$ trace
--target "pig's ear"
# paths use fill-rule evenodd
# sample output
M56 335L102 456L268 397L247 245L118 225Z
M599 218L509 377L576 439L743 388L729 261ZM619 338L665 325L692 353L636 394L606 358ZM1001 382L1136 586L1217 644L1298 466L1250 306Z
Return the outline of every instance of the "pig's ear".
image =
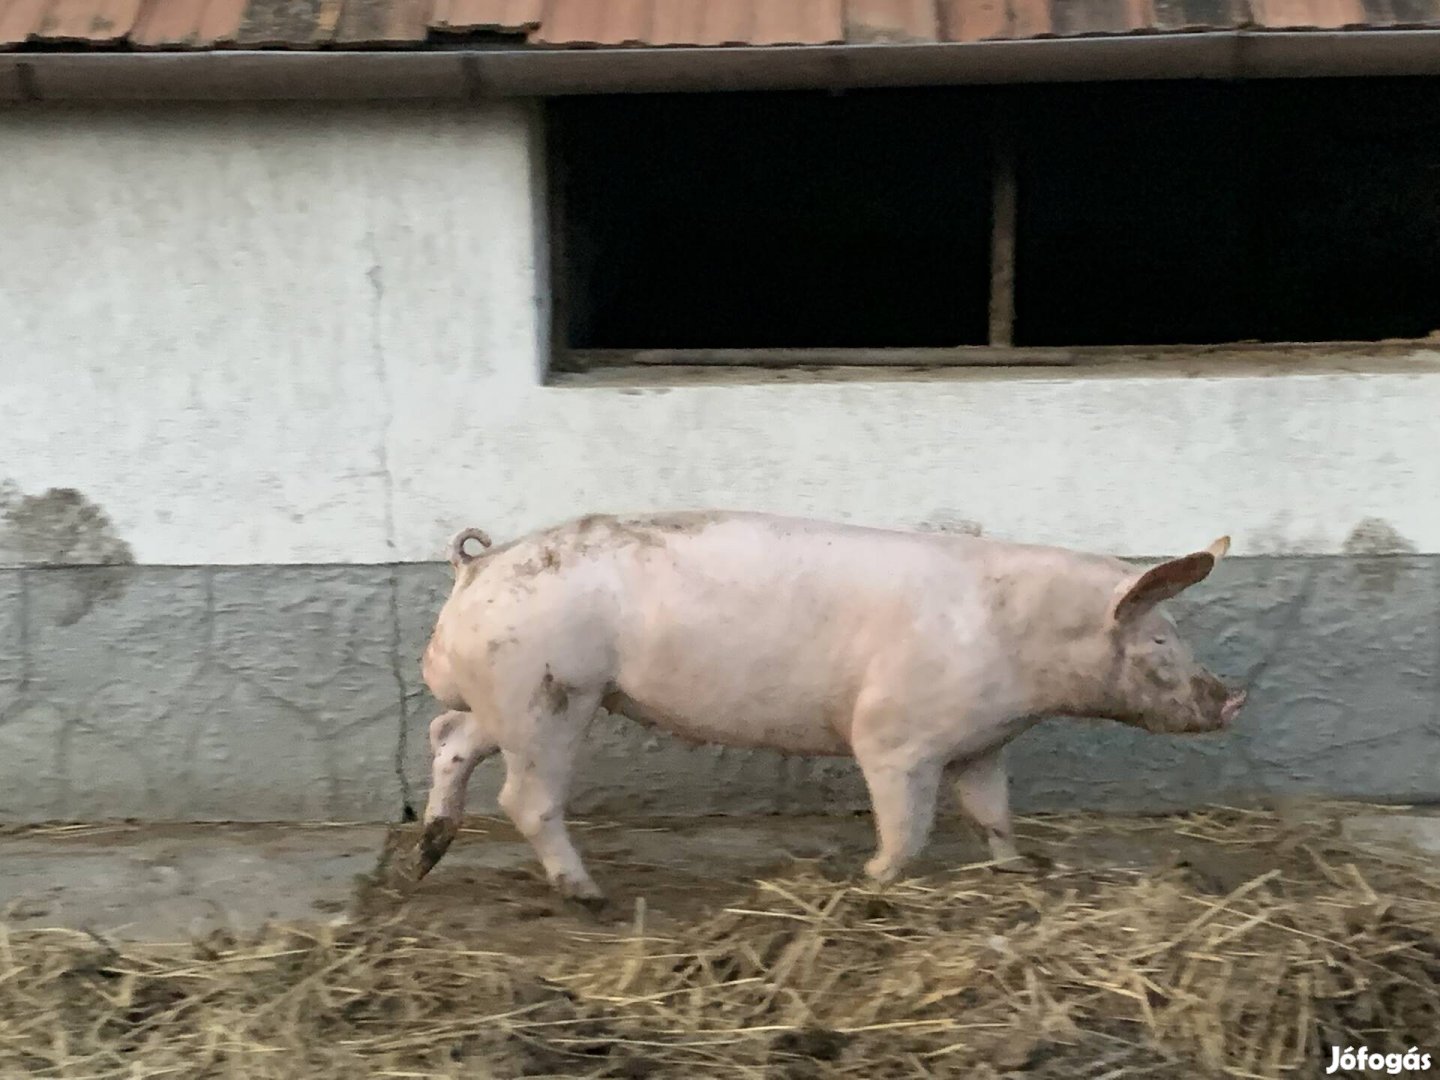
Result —
M1110 614L1114 622L1123 623L1141 616L1158 604L1172 598L1205 578L1211 572L1224 549L1220 540L1209 549L1165 562L1127 579L1117 586Z
M1228 535L1220 537L1204 550L1211 555L1217 562L1227 554L1230 547L1230 538Z

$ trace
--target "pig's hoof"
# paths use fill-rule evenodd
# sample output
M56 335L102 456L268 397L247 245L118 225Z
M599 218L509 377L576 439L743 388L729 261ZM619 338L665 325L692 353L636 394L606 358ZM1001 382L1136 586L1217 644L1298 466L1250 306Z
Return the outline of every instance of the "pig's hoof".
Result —
M604 913L609 906L607 898L602 895L594 896L577 896L568 898L567 902L574 904L591 915L598 916Z
M888 884L898 879L901 868L890 861L879 856L877 856L866 862L864 869L867 876L877 884Z
M1030 854L1016 854L1007 858L997 861L994 867L996 871L1005 873L1028 874L1055 868L1053 861L1043 855Z
M453 841L458 831L458 823L446 818L437 818L426 824L421 836L417 852L416 880L423 878L441 859Z
M1018 855L995 863L993 867L995 871L1003 873L1022 874L1033 873L1038 867L1026 857Z
M605 896L595 883L587 877L583 878L576 878L564 875L557 875L551 882L553 887L563 899L575 901L585 906L597 905L604 906Z

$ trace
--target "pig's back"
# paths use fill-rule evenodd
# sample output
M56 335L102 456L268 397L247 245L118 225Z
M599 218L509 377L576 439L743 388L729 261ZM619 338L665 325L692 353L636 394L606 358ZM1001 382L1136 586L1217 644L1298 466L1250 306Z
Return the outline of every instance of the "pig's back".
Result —
M808 519L742 512L722 513L693 512L635 519L636 535L653 537L653 544L642 542L618 551L622 565L640 571L633 585L641 588L667 577L667 569L692 587L725 583L743 593L757 591L778 601L779 593L792 594L792 599L814 603L856 592L898 595L921 580L937 579L962 592L974 584L968 580L979 568L978 551L989 543L975 538L910 533Z

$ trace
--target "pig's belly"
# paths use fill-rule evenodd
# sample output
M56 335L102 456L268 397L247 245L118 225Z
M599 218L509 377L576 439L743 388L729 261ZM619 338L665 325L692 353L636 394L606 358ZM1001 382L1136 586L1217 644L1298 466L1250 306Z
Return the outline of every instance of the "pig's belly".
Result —
M607 710L692 742L743 748L768 748L796 754L823 756L849 756L849 709L843 701L823 695L788 692L781 696L748 693L743 689L697 688L687 693L665 680L625 680L603 700Z
M614 711L692 741L740 747L771 748L795 754L847 755L854 704L870 652L836 598L845 595L790 572L779 573L762 566L654 574L632 583L617 628L610 688L616 691Z

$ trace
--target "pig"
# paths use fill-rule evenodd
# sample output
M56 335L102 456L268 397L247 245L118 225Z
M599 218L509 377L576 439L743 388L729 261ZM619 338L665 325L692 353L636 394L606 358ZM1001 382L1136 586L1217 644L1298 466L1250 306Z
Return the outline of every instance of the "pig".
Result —
M637 517L590 515L495 548L481 529L463 529L449 544L454 581L421 662L424 681L446 710L431 722L432 782L417 853L417 878L429 873L450 845L463 814L466 784L477 763L500 752L507 768L499 805L532 847L554 889L566 897L598 902L603 897L568 836L564 815L572 774L588 723L600 707L694 742L776 750L802 755L854 757L867 785L878 844L864 871L879 883L895 880L928 842L940 787L948 774L962 809L984 834L992 861L1002 870L1027 866L1014 843L1002 747L1033 724L1050 716L1107 718L1157 733L1210 733L1230 726L1247 697L1198 664L1160 604L1205 578L1230 547L1228 538L1145 570L1107 556L960 535L908 532L749 512L687 511Z

